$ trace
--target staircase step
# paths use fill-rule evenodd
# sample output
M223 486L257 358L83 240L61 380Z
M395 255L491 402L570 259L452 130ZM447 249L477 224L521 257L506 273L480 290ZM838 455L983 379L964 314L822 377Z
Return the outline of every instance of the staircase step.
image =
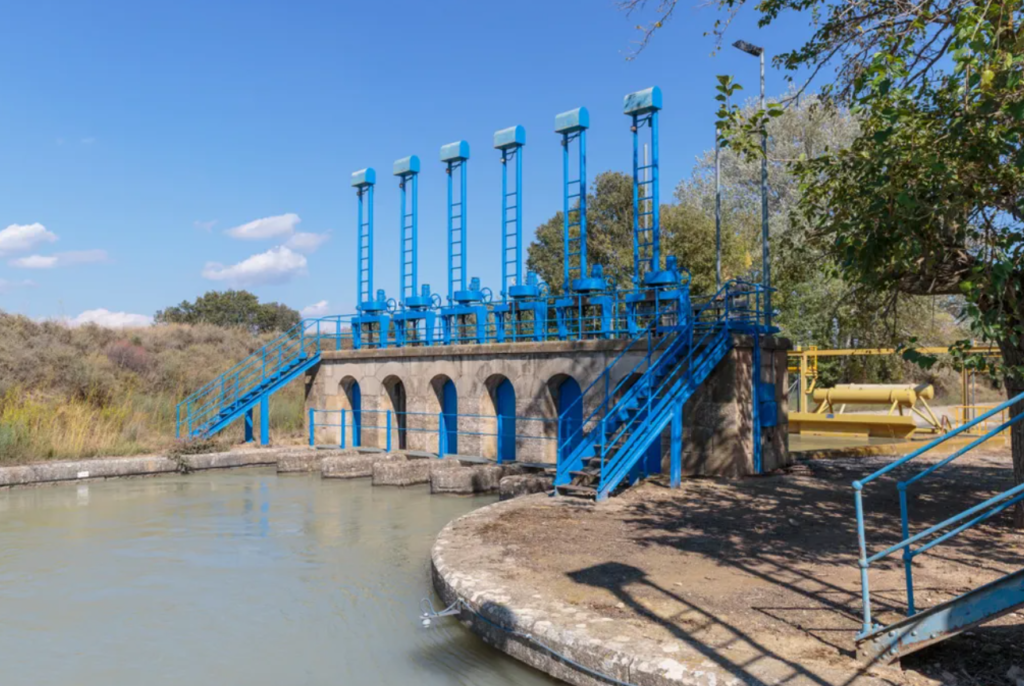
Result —
M583 486L571 485L562 485L555 488L561 494L579 497L583 497L595 499L597 494L597 490L593 488Z
M601 474L600 470L596 471L590 471L581 470L577 471L570 471L570 475L576 477L589 477L600 478Z

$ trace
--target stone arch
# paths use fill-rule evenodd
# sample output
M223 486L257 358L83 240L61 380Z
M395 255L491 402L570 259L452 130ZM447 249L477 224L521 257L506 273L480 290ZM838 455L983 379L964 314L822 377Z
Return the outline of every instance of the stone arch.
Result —
M487 434L481 442L485 457L494 458L500 463L515 461L516 452L516 392L512 383L504 374L491 374L485 382L486 400L484 407L489 407L494 417L490 429L484 429L483 433Z
M445 454L457 454L459 446L458 434L459 428L459 396L457 387L454 381L446 374L437 374L430 382L434 402L433 409L438 415L438 420L441 424L438 428L439 439L443 434L444 446L438 446L438 452Z
M388 410L391 414L390 425L392 449L408 450L408 397L406 387L401 378L393 374L384 378L381 386L380 411L377 423L381 439L379 447L383 448L387 447Z

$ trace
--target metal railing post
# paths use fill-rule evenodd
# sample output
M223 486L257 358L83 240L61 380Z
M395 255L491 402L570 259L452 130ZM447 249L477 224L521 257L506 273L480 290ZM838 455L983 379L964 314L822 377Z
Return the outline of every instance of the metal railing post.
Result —
M913 588L912 563L913 556L909 542L903 549L903 556L906 586L907 592L908 616L912 616L916 613ZM898 483L897 486L899 492L899 496L901 512L901 528L904 542L909 538L909 515L908 510L907 487L905 483Z
M446 423L443 411L438 414L438 452L439 458L443 458L447 452L446 439Z
M312 407L309 410L309 446L314 448L315 444L315 420L314 415L315 411Z
M496 423L497 428L496 433L496 460L497 464L503 464L503 452L502 448L503 440L503 416L499 413L496 418L497 422Z
M343 409L339 411L341 415L340 420L340 448L344 449L346 445L345 434L346 415L346 411Z
M392 438L391 434L392 420L392 411L387 409L386 414L386 449L390 454L392 447Z
M862 635L868 635L872 629L867 553L863 505L863 486L859 481L855 481L853 485L855 492L855 503L859 549L860 555L859 562L862 591L863 618Z

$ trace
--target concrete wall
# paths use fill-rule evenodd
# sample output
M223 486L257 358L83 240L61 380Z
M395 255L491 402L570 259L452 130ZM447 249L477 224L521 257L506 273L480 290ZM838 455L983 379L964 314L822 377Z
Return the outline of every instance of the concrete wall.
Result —
M442 387L449 378L457 388L459 419L458 454L497 457L495 389L504 378L510 380L515 390L517 416L538 417L548 421L517 421L516 457L523 462L556 462L558 386L570 376L585 390L623 350L625 342L599 340L338 351L323 354L322 363L307 374L307 409L352 410L352 387L357 382L361 393L363 446L386 448L385 410L408 412L404 434L405 449L437 452L439 416L442 408ZM750 375L751 340L737 336L736 346L685 410L684 468L690 474L741 475L752 471L750 405L752 395ZM767 367L774 358L777 377L776 396L779 401L779 428L767 433L765 464L768 468L787 463L786 420L786 342L766 339L764 344L776 352L762 356ZM625 354L610 374L613 385L628 375L645 351ZM340 444L339 427L320 427L315 434L318 445ZM392 449L399 449L403 434L394 415L391 429ZM352 446L351 411L346 416L346 446ZM599 394L587 394L584 415L589 415ZM662 441L667 460L668 433ZM338 414L332 414L329 422L338 423Z

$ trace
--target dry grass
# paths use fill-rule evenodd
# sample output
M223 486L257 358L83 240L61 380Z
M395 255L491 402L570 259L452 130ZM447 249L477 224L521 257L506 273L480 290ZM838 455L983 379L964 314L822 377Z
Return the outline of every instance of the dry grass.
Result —
M90 326L73 329L55 322L36 323L28 318L0 313L0 463L17 463L43 459L135 454L166 449L174 443L175 404L187 394L260 347L267 338L254 336L245 331L208 326L170 325L119 331ZM302 434L303 391L300 381L276 394L271 404L272 437L282 440ZM242 440L241 425L227 429L223 441L230 442Z

